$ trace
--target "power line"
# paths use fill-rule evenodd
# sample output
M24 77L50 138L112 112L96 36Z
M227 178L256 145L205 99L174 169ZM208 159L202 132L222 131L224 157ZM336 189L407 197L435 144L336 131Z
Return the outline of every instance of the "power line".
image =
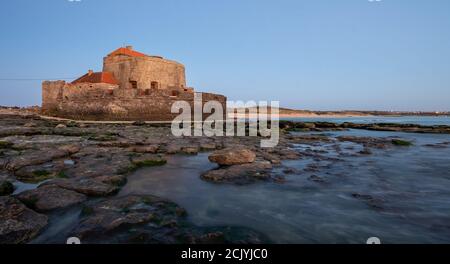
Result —
M0 81L36 81L53 80L72 80L77 78L0 78Z

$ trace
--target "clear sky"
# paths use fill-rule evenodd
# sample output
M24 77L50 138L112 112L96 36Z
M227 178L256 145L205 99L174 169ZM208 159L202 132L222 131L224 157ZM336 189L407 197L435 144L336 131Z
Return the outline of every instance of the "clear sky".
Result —
M90 69L101 71L103 56L123 45L133 45L138 51L179 61L186 66L188 84L198 90L225 94L232 100L279 100L282 106L301 109L326 110L362 109L367 110L407 110L450 111L450 0L383 0L379 2L364 0L176 0L155 1L141 0L82 0L76 3L65 0L11 0L0 2L0 79L41 79L72 78L80 76ZM0 80L0 105L38 105L41 101L41 81Z

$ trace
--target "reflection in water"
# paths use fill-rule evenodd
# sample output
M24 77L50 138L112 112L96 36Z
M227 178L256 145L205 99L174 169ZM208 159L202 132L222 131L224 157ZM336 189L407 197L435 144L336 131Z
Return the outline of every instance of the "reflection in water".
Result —
M282 184L263 182L245 186L223 185L204 182L199 177L201 173L216 166L208 162L207 153L196 156L172 156L166 166L142 169L130 177L128 183L118 195L137 194L150 194L160 196L174 201L187 209L191 222L201 226L233 225L253 228L266 234L276 243L364 243L370 237L380 237L383 243L450 243L450 148L432 148L426 145L450 141L450 135L411 134L367 131L332 132L331 136L348 135L383 137L397 136L414 142L414 147L399 147L383 150L376 150L371 156L355 155L362 149L354 143L340 143L322 144L318 146L304 145L296 146L303 151L316 151L326 158L318 159L311 156L298 161L284 162L283 166L295 169L296 173L286 176L287 181ZM283 168L278 168L275 173L282 173Z

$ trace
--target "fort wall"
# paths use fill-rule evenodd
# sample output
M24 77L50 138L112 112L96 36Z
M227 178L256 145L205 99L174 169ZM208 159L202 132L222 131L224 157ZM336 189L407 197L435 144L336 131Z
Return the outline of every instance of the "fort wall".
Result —
M97 83L70 84L63 81L43 82L43 99L42 110L44 114L60 117L81 120L107 120L130 121L140 120L153 121L171 121L180 114L171 114L171 108L173 103L180 100L190 102L193 112L194 98L194 92L181 90L176 96L172 95L173 90L168 90L150 89L146 91L138 89L123 89L116 85ZM207 93L202 94L203 103L214 100L220 102L226 111L226 97L219 95Z

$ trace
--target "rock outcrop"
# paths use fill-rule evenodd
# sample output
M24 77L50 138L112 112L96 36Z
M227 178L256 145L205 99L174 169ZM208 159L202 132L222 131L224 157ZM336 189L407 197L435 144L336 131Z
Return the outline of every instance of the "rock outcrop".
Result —
M26 243L36 236L47 224L48 220L47 216L39 214L28 208L18 200L12 197L0 197L0 244L15 244Z
M39 188L21 193L16 197L29 207L37 211L42 212L65 208L70 206L84 202L86 200L86 196L82 194L55 186L47 185Z
M222 166L241 165L241 164L252 163L254 162L256 158L256 154L252 151L248 149L242 148L225 148L227 149L220 150L215 152L209 156L209 160Z

